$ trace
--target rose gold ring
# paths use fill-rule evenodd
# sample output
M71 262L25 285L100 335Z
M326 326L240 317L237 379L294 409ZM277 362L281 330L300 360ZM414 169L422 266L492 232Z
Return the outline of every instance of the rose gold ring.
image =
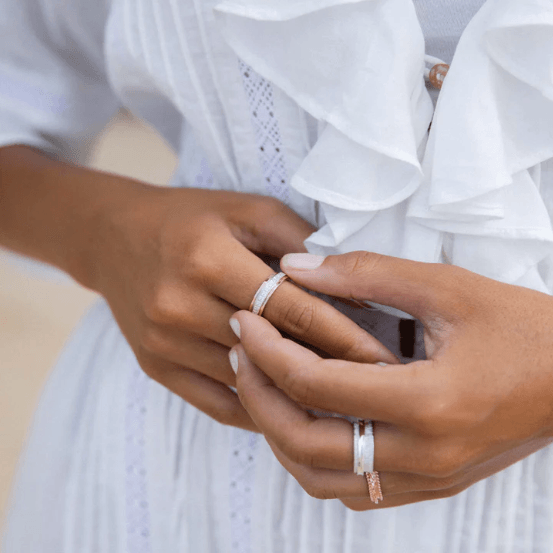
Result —
M381 490L380 479L378 471L374 471L372 472L366 472L365 476L370 499L373 503L377 504L384 499Z
M249 308L251 312L257 315L262 316L264 310L270 298L276 290L283 282L289 278L285 273L281 272L266 279L258 289L253 298Z

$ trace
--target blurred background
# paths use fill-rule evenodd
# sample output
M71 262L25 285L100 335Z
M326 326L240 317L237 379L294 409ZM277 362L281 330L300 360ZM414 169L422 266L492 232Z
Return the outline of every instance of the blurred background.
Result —
M0 532L3 525L12 481L36 403L48 374L76 323L95 299L95 294L71 281L47 280L38 279L23 271L11 258L0 250ZM125 112L121 112L106 128L92 148L90 163L92 167L125 175L147 182L157 184L167 183L176 165L176 157L155 132Z

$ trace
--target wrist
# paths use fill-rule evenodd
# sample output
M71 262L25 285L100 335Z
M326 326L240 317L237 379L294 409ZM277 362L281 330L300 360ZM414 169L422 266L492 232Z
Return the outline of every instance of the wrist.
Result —
M115 276L125 274L135 274L143 260L148 258L149 249L156 244L160 226L168 204L166 197L174 191L171 189L118 178L119 182L113 183L104 202L91 223L94 235L89 244L84 257L83 274L86 281L82 283L104 296L108 296Z

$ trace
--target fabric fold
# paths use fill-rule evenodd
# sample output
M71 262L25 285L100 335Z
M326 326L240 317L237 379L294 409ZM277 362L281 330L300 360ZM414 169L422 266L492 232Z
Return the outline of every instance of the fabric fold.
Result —
M553 156L553 7L550 2L509 0L488 0L466 29L460 41L436 108L434 121L423 164L424 182L411 199L407 215L427 227L452 236L447 257L452 263L495 279L527 286L551 293L546 281L539 276L538 264L551 254L553 239L550 215L541 192L544 187L551 187L553 182L542 173L541 164ZM536 33L538 29L540 49L536 49Z
M329 254L361 249L428 262L447 261L493 278L549 292L553 277L549 272L553 235L550 216L553 208L544 198L543 189L553 186L551 172L546 179L540 166L553 157L553 5L547 0L488 0L465 29L434 112L424 81L424 38L411 0L313 0L305 2L266 0L225 0L214 8L222 33L237 55L321 122L323 131L291 180L291 187L320 204L325 224L305 242L311 252ZM434 114L431 133L426 132Z
M408 198L420 184L422 175L418 154L432 116L432 104L424 85L424 41L411 0L368 0L351 2L327 1L302 3L280 2L259 2L244 0L240 2L223 2L215 8L221 29L228 43L245 62L291 97L305 110L325 125L318 140L291 180L291 186L304 195L321 203L327 224L308 240L314 249L333 249L368 225L376 212L393 207Z

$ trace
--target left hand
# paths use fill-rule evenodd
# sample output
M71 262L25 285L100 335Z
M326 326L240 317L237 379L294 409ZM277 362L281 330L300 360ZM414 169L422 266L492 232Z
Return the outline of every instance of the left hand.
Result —
M239 322L241 344L234 348L238 356L237 387L241 401L279 460L309 494L320 499L339 498L352 510L383 508L454 495L553 442L553 297L524 288L503 284L453 266L420 263L363 252L327 257L319 268L294 268L289 261L314 260L305 254L285 256L281 268L299 285L329 295L385 304L412 314L424 324L427 359L403 365L381 366L323 358L282 336L269 322L243 310L232 317ZM303 405L374 421L375 449L375 470L379 470L384 500L377 505L369 502L365 479L353 473L352 425L344 418L315 418Z

